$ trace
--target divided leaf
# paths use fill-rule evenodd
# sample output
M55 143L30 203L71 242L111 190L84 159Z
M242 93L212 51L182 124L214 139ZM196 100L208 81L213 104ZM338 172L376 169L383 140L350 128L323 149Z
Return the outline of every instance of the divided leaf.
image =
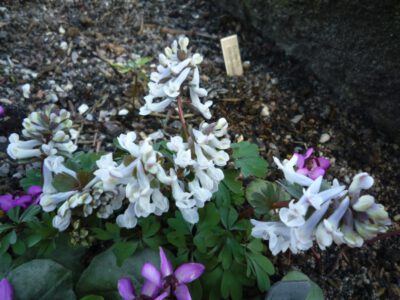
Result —
M232 156L234 159L235 166L240 169L244 177L254 176L262 178L266 177L268 165L267 161L260 156L257 145L251 143L247 141L243 141L243 142L232 144L233 153Z

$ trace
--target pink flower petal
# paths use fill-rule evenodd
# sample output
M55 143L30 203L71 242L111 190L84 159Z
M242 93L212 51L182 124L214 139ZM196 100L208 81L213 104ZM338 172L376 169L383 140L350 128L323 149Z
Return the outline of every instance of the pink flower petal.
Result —
M319 167L315 168L313 170L309 171L308 177L314 180L321 176L323 176L325 174L325 170L323 168Z
M153 300L162 300L168 297L169 295L169 293L168 292L164 292L160 295L158 296Z
M304 167L305 160L304 156L298 153L294 153L293 155L297 157L296 166L299 170L300 169Z
M1 195L0 198L0 209L6 212L15 207L16 206L14 202L13 196L8 194L4 195Z
M205 266L201 264L197 263L186 263L178 267L174 273L175 277L177 278L179 283L188 283L193 281L201 276L205 269Z
M31 195L32 196L37 196L42 193L42 188L41 186L37 186L36 185L29 187L29 188L27 192L27 194Z
M141 271L142 276L149 281L155 284L156 286L161 287L161 274L159 271L152 263L148 262L144 264Z
M174 294L177 300L190 300L192 299L188 288L186 285L182 284L183 285L179 285L175 290Z
M141 294L152 298L156 296L159 293L161 286L158 285L151 281L147 280L145 280L141 290Z
M118 280L118 289L119 293L124 300L133 300L136 298L134 288L131 279L127 277L124 277Z
M173 273L173 269L171 263L168 259L162 247L160 247L160 258L161 262L160 264L162 276L165 277L170 275Z
M33 200L32 196L30 195L24 195L14 199L15 205L15 206L19 206L25 208L32 204Z
M318 162L318 165L325 170L327 170L330 166L330 160L326 158L322 157L318 157L320 158L317 158Z
M307 176L310 171L306 168L301 168L297 170L296 173L297 173Z
M13 289L11 285L7 279L5 278L0 281L0 299L3 300L13 300Z
M314 151L314 150L312 147L307 150L305 156L304 154L304 159L308 159L312 154Z

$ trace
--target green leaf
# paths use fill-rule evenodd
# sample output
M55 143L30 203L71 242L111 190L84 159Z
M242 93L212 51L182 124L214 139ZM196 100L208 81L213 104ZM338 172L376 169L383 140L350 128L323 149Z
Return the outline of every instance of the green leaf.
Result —
M213 194L215 198L215 202L218 207L229 207L231 204L231 193L227 186L225 185L223 181L221 182L220 182L218 187L218 191Z
M94 232L96 238L100 240L112 240L112 239L116 240L120 238L120 228L118 225L110 223L106 223L105 226L105 230L98 228L94 228L90 229Z
M144 238L148 238L154 236L159 230L161 226L158 220L153 216L150 216L146 218L142 218L140 221L140 225L142 228L142 234Z
M209 202L211 203L206 204L204 208L199 209L199 222L197 226L198 230L201 231L208 228L212 228L219 224L220 218L220 216L214 204L214 203Z
M269 290L267 295L266 300L276 300L280 299L291 300L305 300L311 288L311 283L306 280L296 280L294 281L280 281L274 284Z
M283 180L279 182L279 183L285 191L291 195L293 197L297 199L300 199L303 194L303 187L297 183L291 184L285 180Z
M28 247L32 247L38 243L42 240L42 236L38 234L32 234L34 235L29 235L27 238L27 245Z
M5 275L5 274L10 268L12 264L12 258L10 254L8 253L4 253L0 255L0 276L2 279Z
M262 178L266 177L268 165L267 161L262 158L259 154L257 145L245 141L243 142L232 144L233 153L232 156L235 160L234 161L236 167L241 169L241 171L244 177L254 176Z
M249 254L248 255L257 265L261 267L261 269L269 275L273 275L275 273L273 264L271 262L268 258L261 254L253 253Z
M20 185L24 190L26 193L29 188L29 187L37 185L38 186L42 186L42 179L41 170L32 168L32 169L27 170L24 178L20 180Z
M2 233L7 230L16 227L12 224L8 224L7 223L3 224L0 224L0 233Z
M252 253L247 253L248 264L250 263L253 274L256 276L257 282L258 287L260 291L264 291L268 289L270 287L270 283L269 276L270 275L274 274L274 268L272 264L269 259L264 256L260 254Z
M178 248L187 248L186 242L186 238L185 237L181 232L173 231L174 232L170 232L166 235L168 242Z
M31 205L23 212L19 219L20 219L20 223L28 222L33 220L37 214L41 212L41 209L39 205Z
M146 249L147 250L138 251L132 256L128 257L124 262L121 267L118 267L115 255L111 249L108 250L98 255L93 259L88 267L82 274L76 286L77 295L82 296L90 294L94 294L102 296L108 300L121 300L117 291L117 283L120 278L128 276L133 279L136 290L140 290L141 271L142 267L145 262L150 262L159 267L159 257L158 252Z
M17 300L31 299L40 300L52 300L56 299L71 300L75 300L76 298L73 290L71 272L59 264L47 259L35 259L19 266L11 271L7 276L14 290L14 299Z
M230 268L232 261L232 253L230 247L227 245L225 245L220 253L219 258L220 262L221 261L223 269L226 270L227 270Z
M293 281L306 281L310 283L310 288L307 294L306 300L323 300L324 298L322 289L306 275L304 273L297 271L291 271L282 278L282 282Z
M242 285L237 279L237 278L234 273L230 270L225 270L222 277L221 288L221 294L223 298L227 298L230 296L231 299L242 299Z
M24 242L22 240L18 240L15 244L12 245L12 248L15 254L19 255L23 255L24 254L26 250L26 246Z
M120 267L126 259L134 254L138 246L138 242L129 242L122 241L115 243L115 244L113 248L113 253L115 254L117 261L117 265Z
M237 180L240 175L238 171L236 170L225 170L224 173L224 179L223 181L230 191L236 194L243 194L243 186L241 181Z
M76 190L78 189L80 185L78 181L73 177L72 176L65 173L60 173L56 175L55 175L53 179L52 185L56 188L58 192L64 192Z
M79 172L77 171L93 172L96 168L96 161L99 160L102 155L102 153L97 153L91 152L87 153L83 152L76 152L72 158L73 159L69 160L66 164L68 168L69 165L74 171Z
M272 204L277 201L286 201L290 200L290 196L280 188L277 184L264 180L260 179L256 179L249 184L246 189L246 199L255 210L256 213L261 214L268 214L272 207Z
M14 222L18 224L19 223L20 207L16 207L12 209L7 212L7 216Z
M260 239L253 239L247 246L247 248L251 250L254 253L262 252L263 248L264 248L263 244Z
M227 208L223 207L219 210L222 223L226 229L231 229L235 223L239 216L236 210L232 207Z

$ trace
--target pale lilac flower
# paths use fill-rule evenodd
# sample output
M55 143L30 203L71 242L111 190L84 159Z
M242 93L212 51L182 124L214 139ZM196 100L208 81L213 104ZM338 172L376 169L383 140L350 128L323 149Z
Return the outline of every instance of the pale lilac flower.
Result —
M187 284L195 280L201 276L205 269L204 265L197 263L186 263L181 265L174 271L171 263L168 259L163 249L160 246L160 254L161 264L160 266L161 272L149 262L145 264L142 269L142 275L146 280L151 282L161 289L162 287L168 297L171 293L179 300L191 300L191 296Z
M147 280L145 282L142 287L140 295L136 295L134 287L130 278L128 277L124 277L118 280L118 290L121 297L125 300L137 300L142 299L161 300L169 296L165 293L158 295L161 289L155 284Z
M35 203L36 205L38 201L42 192L42 190L40 186L31 186L28 190L27 194L17 195L5 194L7 195L0 195L0 209L6 212L16 207L19 207L26 208L32 204Z
M313 154L314 151L313 148L309 148L305 155L298 153L293 153L297 158L296 166L297 168L296 172L307 176L314 180L320 176L323 176L328 168L330 167L330 163L329 159L322 157L315 157Z
M5 278L3 278L0 282L0 299L3 300L13 300L13 289L9 281Z

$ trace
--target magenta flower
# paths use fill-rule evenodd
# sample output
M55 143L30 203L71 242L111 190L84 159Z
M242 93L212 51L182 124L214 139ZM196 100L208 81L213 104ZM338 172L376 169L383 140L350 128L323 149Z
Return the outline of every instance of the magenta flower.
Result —
M167 297L169 295L165 293L160 294L161 287L158 286L154 283L146 280L142 287L140 295L136 296L135 290L133 285L131 279L127 277L124 277L118 280L118 289L119 293L124 300L161 300ZM142 271L143 273L143 268Z
M3 106L1 104L0 107L0 118L4 116L5 114L5 110Z
M297 163L296 161L297 168L296 172L304 175L314 180L321 176L323 176L328 168L330 167L330 163L329 159L322 157L317 157L313 155L314 149L310 147L304 155L297 153L293 153L297 158Z
M20 207L25 208L29 206L33 203L37 204L39 200L40 196L42 192L42 188L39 186L31 186L28 190L27 194L23 195L12 195L10 194L0 195L0 209L6 212L7 212L12 209L19 206Z
M0 299L3 300L12 300L13 298L13 289L11 285L7 279L5 278L3 278L0 282Z
M195 280L201 276L205 269L204 265L197 263L185 263L178 267L174 273L171 263L166 256L164 250L160 247L161 272L150 263L146 263L143 267L142 272L142 276L147 280L153 283L158 287L163 289L168 297L172 293L179 300L191 300L191 296L188 288L186 284Z

